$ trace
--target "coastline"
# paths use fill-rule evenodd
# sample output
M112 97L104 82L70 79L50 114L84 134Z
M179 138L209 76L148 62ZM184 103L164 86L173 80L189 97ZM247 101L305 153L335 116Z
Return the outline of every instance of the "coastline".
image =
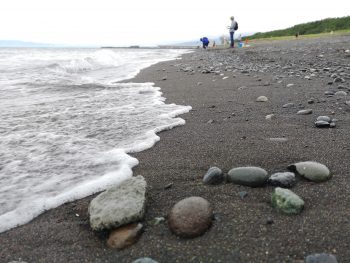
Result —
M203 74L198 66L212 63L209 59L216 58L219 66L223 56L240 56L242 65L232 65L239 68L254 58L253 63L269 64L272 59L277 60L279 55L269 51L270 46L261 45L260 50L223 50L185 54L182 60L162 62L141 71L131 82L154 82L156 87L160 87L167 102L192 106L192 111L179 117L186 119L186 124L158 134L162 138L153 148L131 155L141 162L134 170L134 175L143 174L149 186L147 209L145 220L145 231L136 245L121 251L108 250L105 245L106 233L93 233L89 226L87 208L92 196L66 204L41 215L28 224L0 234L0 242L3 248L0 256L5 262L21 259L28 262L129 262L139 257L148 256L160 262L291 262L304 259L307 254L326 252L336 254L341 263L350 258L348 247L349 211L346 207L350 200L347 194L350 179L346 174L350 167L345 161L350 157L348 140L349 114L344 106L341 111L335 98L322 103L306 104L309 97L322 98L327 86L327 78L316 78L309 81L298 77L282 80L287 82L279 83L271 72L250 71L244 74L244 69L235 72L221 71L228 79L215 73ZM305 211L300 215L291 217L279 214L270 206L270 196L274 187L252 188L228 184L216 186L206 186L202 184L202 177L210 166L218 166L226 173L233 167L249 165L261 166L271 172L283 171L290 163L313 160L326 164L334 174L332 180L322 184L300 181L293 190L306 200ZM166 215L174 203L187 196L202 196L213 204L216 219L210 230L202 236L194 239L179 239L171 234L165 223L155 226L149 223L153 218ZM317 114L321 115L335 110L340 122L336 129L315 129L312 125ZM297 106L312 107L315 113L309 116L296 116L295 109L282 109L282 104L293 101ZM268 96L269 101L263 105L254 101L260 95ZM347 39L339 41L329 40L336 50ZM269 123L264 117L272 112L278 117ZM288 138L287 142L271 142L269 138ZM289 81L295 84L293 91L284 87ZM242 200L239 195L242 190L249 194ZM267 218L273 218L274 224L266 225ZM305 45L314 46L313 40L307 40ZM174 184L169 190L163 188L170 183ZM307 51L293 50L298 55ZM322 47L317 48L316 53L322 52ZM272 45L278 48L279 42ZM187 66L193 69L186 71Z

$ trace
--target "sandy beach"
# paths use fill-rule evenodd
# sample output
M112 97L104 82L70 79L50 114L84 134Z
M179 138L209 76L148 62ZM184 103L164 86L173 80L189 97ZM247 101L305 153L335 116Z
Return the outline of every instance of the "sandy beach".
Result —
M186 120L185 125L158 134L162 140L147 151L131 154L141 162L134 170L134 175L143 175L148 183L147 209L144 221L145 230L138 242L132 246L121 251L108 249L106 245L107 233L95 233L90 228L87 208L93 196L67 204L46 212L27 224L0 234L0 262L20 261L31 262L111 262L129 263L140 257L150 257L159 262L302 262L308 254L325 252L336 255L338 262L350 262L350 162L350 143L349 139L350 119L350 96L326 95L325 92L350 91L350 35L325 38L300 39L293 41L258 42L248 48L236 49L200 50L184 55L181 60L160 63L144 70L129 82L154 82L163 92L166 102L192 106L193 111L180 117ZM283 215L271 207L272 186L253 188L226 183L215 186L209 186L202 183L203 176L211 166L220 167L226 174L232 167L247 166L259 166L271 173L287 170L287 166L300 161L316 161L326 165L332 172L333 178L327 182L315 183L299 178L292 190L306 201L304 211L298 215ZM211 228L202 236L192 239L181 239L172 234L165 223L154 225L150 222L156 217L165 217L176 202L188 196L199 196L208 200L214 208L215 219ZM316 117L326 115L337 119L335 128L318 129L314 124ZM313 113L308 115L296 115L300 109L312 109ZM255 102L258 96L267 96L268 102ZM274 118L266 120L268 114L274 114ZM333 82L335 73L340 80ZM245 198L239 195L246 191ZM284 108L287 103L295 104Z

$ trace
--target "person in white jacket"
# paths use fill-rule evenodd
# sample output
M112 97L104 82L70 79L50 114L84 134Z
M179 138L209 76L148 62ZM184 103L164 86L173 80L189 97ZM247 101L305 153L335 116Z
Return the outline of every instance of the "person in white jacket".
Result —
M234 19L233 15L230 19L231 19L231 25L227 28L229 28L230 36L230 42L231 40L230 47L233 48L234 48L234 33L237 29L238 24L237 23Z

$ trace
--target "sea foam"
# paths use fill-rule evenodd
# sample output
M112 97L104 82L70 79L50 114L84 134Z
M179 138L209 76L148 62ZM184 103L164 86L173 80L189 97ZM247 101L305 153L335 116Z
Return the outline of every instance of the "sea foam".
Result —
M87 62L94 66L82 70L78 61L72 63L68 54L49 53L40 55L40 50L29 58L22 54L16 56L25 61L11 69L6 68L5 55L0 52L0 67L6 71L6 77L0 78L0 117L2 121L0 128L0 233L28 222L46 210L54 208L64 203L84 197L111 187L132 176L132 169L139 161L127 154L151 148L160 139L155 133L186 123L176 115L190 111L191 107L172 104L166 104L159 87L155 87L153 83L113 83L117 80L135 75L141 69L162 60L175 59L180 53L153 54L148 51L127 55L117 53L109 58L109 52L91 51L91 54L80 54L83 60L87 57L95 57ZM74 63L79 70L61 70ZM33 59L33 64L25 60ZM113 68L116 74L110 75ZM46 56L56 58L50 60Z

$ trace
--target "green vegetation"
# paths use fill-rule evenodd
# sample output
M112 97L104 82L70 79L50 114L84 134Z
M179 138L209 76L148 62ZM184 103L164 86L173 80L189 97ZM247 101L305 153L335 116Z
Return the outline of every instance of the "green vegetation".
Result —
M260 32L248 37L250 39L274 38L278 37L295 36L296 34L303 35L311 35L324 33L328 33L332 31L350 31L350 16L345 17L337 18L328 18L323 20L300 24L294 26L286 29L278 30L262 33Z

